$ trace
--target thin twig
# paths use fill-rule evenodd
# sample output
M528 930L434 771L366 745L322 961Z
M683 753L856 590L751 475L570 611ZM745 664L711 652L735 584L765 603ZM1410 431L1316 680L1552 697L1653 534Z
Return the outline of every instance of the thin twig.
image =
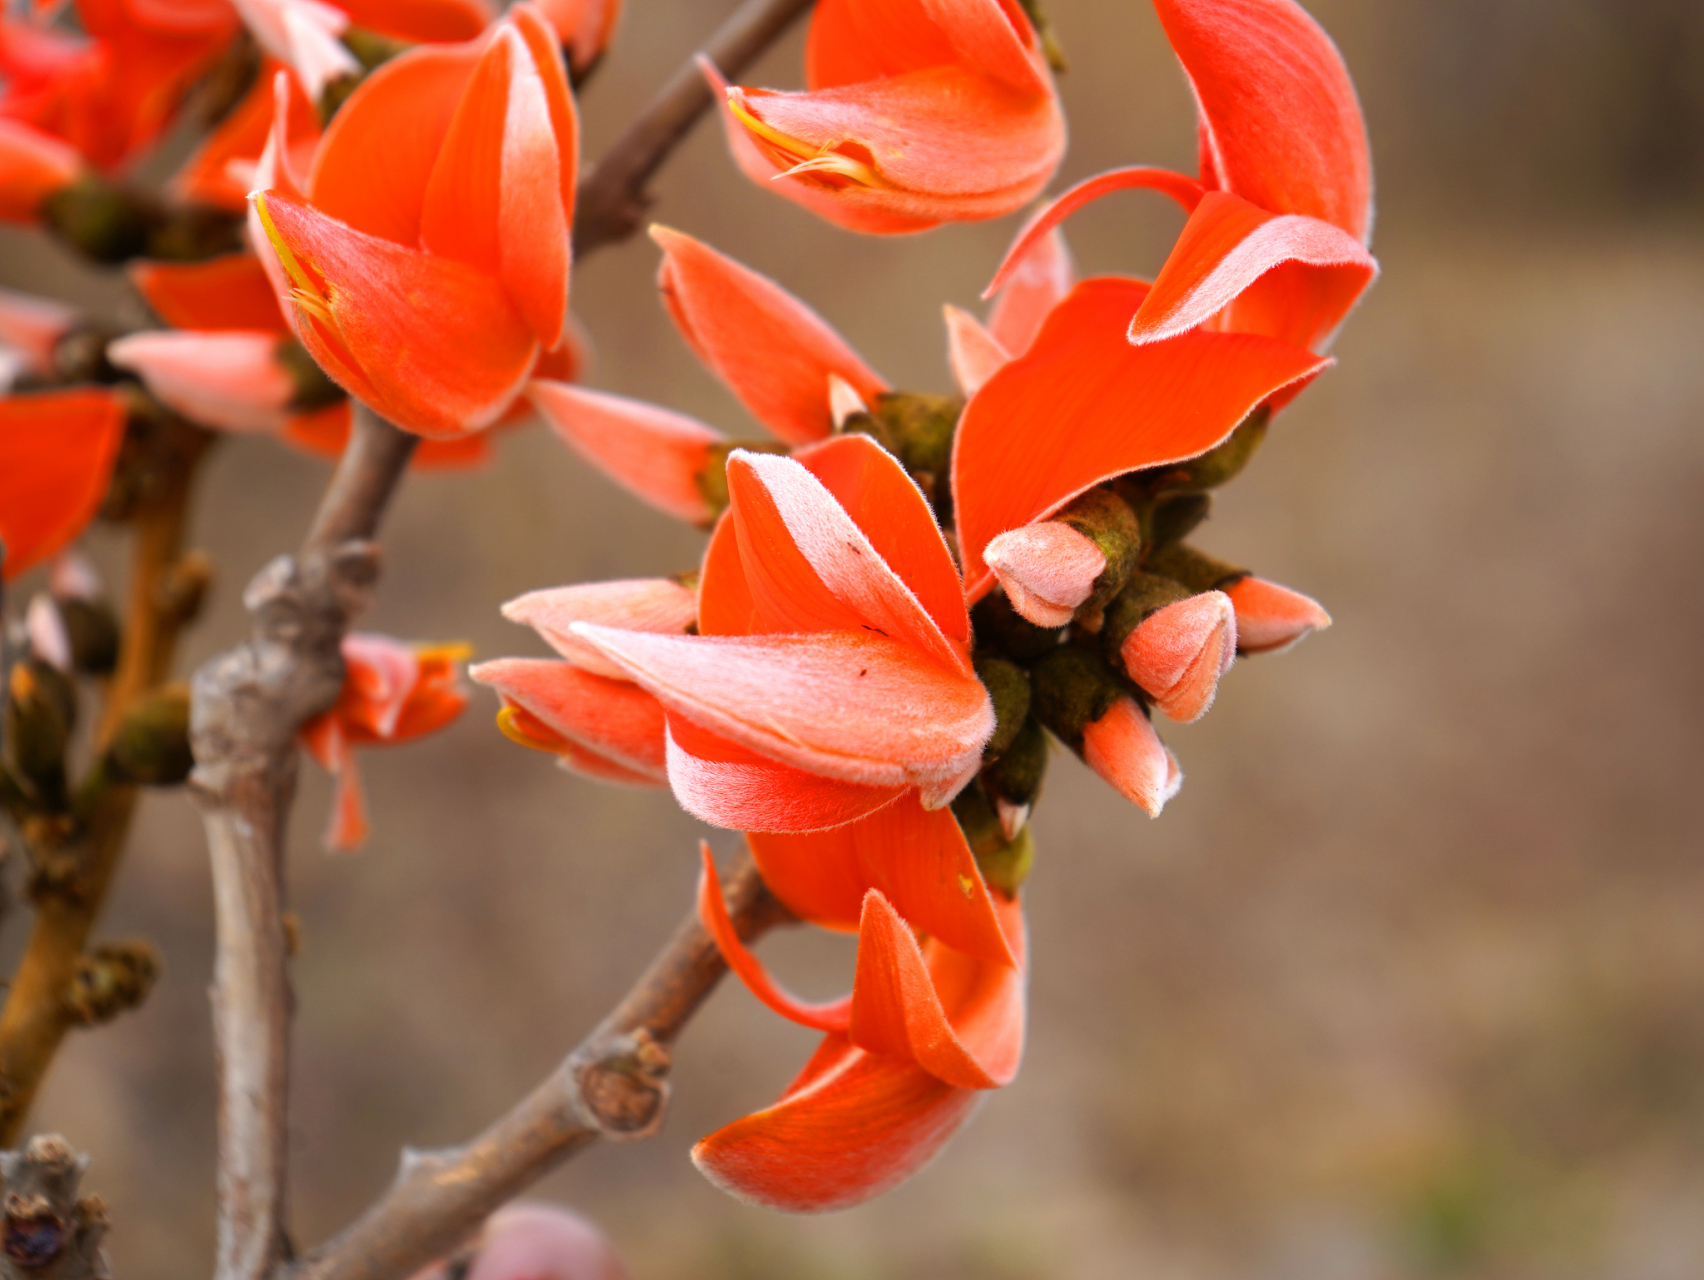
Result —
M643 220L652 201L645 188L657 169L713 102L713 96L694 60L688 60L626 129L578 189L574 235L574 252L582 257L601 246L630 236ZM702 53L727 76L735 77L811 6L812 0L746 0L704 46Z
M628 1140L650 1136L661 1122L667 1099L670 1048L692 1015L727 970L720 953L693 910L616 1009L565 1061L513 1108L467 1145L450 1150L406 1154L398 1179L386 1195L343 1234L283 1274L289 1280L399 1280L463 1242L488 1214L585 1146L599 1139ZM733 873L727 891L729 907L740 936L748 941L791 917L769 893L748 856Z
M38 1088L66 1032L79 1021L69 1000L79 962L126 844L138 789L97 776L93 781L91 803L71 847L57 851L61 864L52 875L38 875L32 889L35 905L31 933L0 1012L0 1146L15 1146ZM183 552L194 476L213 437L198 429L184 427L167 439L152 460L147 498L133 516L132 566L119 664L110 685L95 742L97 760L132 705L169 675L180 631L195 611L204 579Z
M256 626L249 642L205 664L195 675L191 737L197 765L190 781L204 818L212 864L217 925L214 983L214 1020L219 1068L219 1280L261 1280L285 1252L289 993L282 865L287 817L295 791L299 726L335 703L345 678L340 644L349 620L366 606L378 571L378 549L370 539L418 441L363 408L356 411L354 430L298 557L280 556L259 573L244 595Z

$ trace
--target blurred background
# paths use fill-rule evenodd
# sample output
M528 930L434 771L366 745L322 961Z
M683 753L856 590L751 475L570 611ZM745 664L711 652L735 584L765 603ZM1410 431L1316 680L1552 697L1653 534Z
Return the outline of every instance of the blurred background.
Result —
M1238 663L1205 722L1168 731L1189 781L1152 823L1066 755L1056 760L1037 818L1031 1035L1024 1071L925 1173L872 1205L824 1218L787 1218L742 1206L705 1184L686 1159L692 1141L775 1097L814 1041L729 984L679 1044L673 1111L655 1141L589 1150L539 1188L599 1218L643 1280L1584 1280L1696 1280L1704 1269L1704 829L1695 787L1704 755L1704 595L1704 5L1680 0L1312 0L1357 78L1375 143L1382 278L1346 329L1331 370L1280 421L1254 467L1220 496L1200 546L1321 598L1337 623L1290 654ZM364 760L377 836L359 857L330 859L318 847L329 787L305 764L289 874L302 927L294 1116L296 1237L321 1241L391 1180L400 1148L464 1140L550 1069L628 983L691 899L698 828L663 794L578 781L499 736L484 693L449 733ZM101 934L148 936L166 955L166 974L143 1010L67 1041L33 1119L94 1155L88 1186L110 1202L117 1275L207 1275L213 1232L211 920L205 849L188 800L150 797ZM537 428L511 433L486 471L411 479L388 522L384 588L365 626L415 639L469 639L485 657L542 650L496 606L530 587L690 568L702 539L617 492ZM1013 229L1012 220L881 242L839 233L735 175L716 131L704 125L658 180L656 215L773 275L824 313L899 387L948 390L940 304L973 305ZM1192 106L1152 11L1141 0L1049 0L1067 51L1071 149L1056 186L1118 163L1194 164ZM655 302L655 248L642 237L591 257L575 275L575 307L597 344L592 385L661 401L743 436L756 428L688 354ZM327 469L261 438L227 442L205 476L195 527L223 574L183 670L241 636L240 585L302 531ZM614 47L581 101L591 157L732 6L720 0L631 0ZM1084 270L1152 274L1180 221L1160 199L1127 194L1077 216L1068 231ZM125 306L116 283L73 271L44 241L13 233L0 242L0 284ZM790 982L813 996L845 989L851 944L794 929L762 947ZM746 82L799 84L797 31ZM120 576L117 539L97 531L95 554ZM8 966L26 926L15 914L0 933Z

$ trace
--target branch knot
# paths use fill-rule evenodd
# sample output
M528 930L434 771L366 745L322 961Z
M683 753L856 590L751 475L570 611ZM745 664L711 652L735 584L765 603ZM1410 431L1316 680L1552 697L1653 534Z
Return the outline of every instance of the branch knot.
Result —
M567 1069L576 1087L577 1111L587 1126L609 1140L634 1140L652 1136L661 1124L668 1096L667 1076L671 1063L669 1051L643 1026L636 1031L595 1042L586 1053L571 1056Z

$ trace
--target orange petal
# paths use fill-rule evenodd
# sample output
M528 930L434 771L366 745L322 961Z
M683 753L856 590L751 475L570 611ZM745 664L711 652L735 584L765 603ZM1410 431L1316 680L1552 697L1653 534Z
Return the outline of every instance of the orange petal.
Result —
M1129 327L1131 342L1154 342L1192 329L1229 307L1220 327L1233 331L1261 333L1303 347L1323 348L1378 271L1377 264L1354 237L1328 222L1296 215L1277 216L1234 195L1211 191L1197 207Z
M345 683L336 711L344 730L353 742L369 743L390 740L420 673L420 662L414 647L383 634L352 632L344 636L339 647L345 664Z
M927 1164L974 1111L979 1092L951 1087L906 1059L866 1053L851 1046L843 1035L831 1033L799 1082L776 1105L727 1126L698 1143L692 1153L695 1164L715 1185L747 1202L791 1212L814 1212L845 1208L865 1201L902 1182Z
M1161 343L1133 346L1126 341L1127 317L1144 298L1147 286L1131 280L1102 278L1081 282L1047 321L1030 352L1000 369L968 404L955 435L952 487L968 594L975 600L993 584L981 552L996 535L1049 515L1086 489L1126 472L1188 459L1218 444L1256 406L1280 389L1315 375L1330 362L1301 349L1256 335L1191 332Z
M1022 91L1037 94L1052 92L1051 82L1037 60L1034 35L1022 13L993 0L822 0L813 13L806 52L806 78L810 89L824 89L957 62L980 69Z
M709 450L724 439L721 434L698 420L640 401L537 378L527 384L526 395L556 433L571 448L639 498L677 518L702 524L714 514L699 481L709 464Z
M1033 215L1019 233L983 295L987 299L1015 284L1020 274L1047 265L1045 242L1055 236L1056 228L1074 211L1112 192L1130 189L1151 189L1168 195L1190 213L1195 209L1205 192L1200 183L1172 171L1144 165L1108 171L1085 179ZM1045 313L1031 317L1037 328L1045 317Z
M1313 631L1327 629L1332 621L1328 613L1315 601L1301 593L1250 575L1224 589L1235 606L1237 644L1240 652L1249 654L1279 652L1291 647Z
M1127 675L1155 699L1155 704L1168 718L1182 723L1197 720L1212 706L1219 680L1234 661L1238 640L1236 616L1230 596L1214 590L1180 600L1155 612L1130 632L1119 652Z
M203 426L238 432L271 431L281 428L287 416L286 407L297 392L295 380L277 358L281 335L267 331L141 331L113 341L107 347L107 357L114 365L136 372L151 392L169 407Z
M473 40L488 26L493 16L489 6L479 0L338 0L338 6L347 13L353 26L415 42L440 42Z
M353 395L406 430L433 437L453 437L488 426L518 394L537 353L534 337L495 279L469 266L361 233L275 192L256 201L263 217L270 219L269 235L295 286L297 334L328 374Z
M247 194L253 187L252 175L242 173L257 162L269 138L275 106L275 75L284 69L275 61L265 60L251 90L189 157L171 180L171 190L180 199L241 212L247 209ZM289 116L287 137L304 140L309 156L320 132L317 114L294 77L285 76Z
M559 56L552 50L542 66L515 24L500 25L470 76L427 183L421 215L421 243L432 252L456 259L499 277L544 347L554 347L561 339L566 321L568 281L568 214L563 205L562 163L573 159L560 153L545 77L563 78ZM572 106L568 107L568 128L573 129ZM568 102L564 85L558 86L563 102Z
M1026 236L1025 248L1012 264L989 312L987 330L1009 355L1023 354L1029 348L1048 314L1068 294L1076 279L1074 266L1062 232L1055 226L1036 236Z
M943 308L948 333L949 361L956 383L966 396L973 395L995 371L1011 359L1011 353L975 318L958 308L948 305Z
M672 579L632 579L536 590L505 603L500 610L507 619L533 628L559 655L585 670L611 679L626 679L624 670L568 630L574 622L587 621L623 629L669 634L686 634L696 620L697 602L693 592Z
M131 281L151 308L163 321L175 328L202 330L272 330L281 334L289 331L271 284L259 259L247 251L222 255L195 263L137 261L127 270Z
M125 411L120 401L110 391L87 388L0 399L0 542L5 545L4 576L9 581L68 545L94 516L105 495L125 427Z
M622 5L620 0L537 0L535 6L568 51L571 68L577 76L592 66L603 53L618 21Z
M947 1083L963 1088L988 1089L1008 1083L1016 1074L1020 1053L1007 1051L996 1064L998 1076L976 1057L955 1033L913 931L881 893L873 888L864 900L848 1038L867 1051L907 1057ZM1022 1028L1022 976L1011 968L985 997L1000 1001Z
M393 58L367 77L338 111L318 148L308 186L318 210L357 229L413 249L420 245L422 208L431 174L480 52L478 45L423 46Z
M728 965L758 999L785 1018L822 1031L845 1031L850 1020L851 995L829 1002L807 1002L793 995L776 983L760 960L741 941L727 910L714 861L707 842L701 842L702 865L698 893L698 910L700 921L711 934Z
M658 279L666 306L683 336L706 366L716 373L758 420L788 443L799 444L827 437L833 427L829 403L829 375L838 375L868 402L888 387L820 316L778 285L687 235L662 227L652 227L651 236L665 252Z
M712 531L701 567L699 587L699 609L698 630L700 635L750 635L758 630L755 602L745 575L736 524L729 510L719 518Z
M855 211L872 208L927 223L988 218L1013 212L1040 193L1064 154L1064 122L1054 97L1018 94L992 78L956 64L845 86L800 94L738 88L730 90L729 105L783 179L772 188L789 197L795 188L829 193Z
M862 629L911 647L949 671L964 675L970 670L963 646L969 628L960 596L944 589L950 558L921 494L892 458L871 442L846 438L812 460L855 498L865 526L881 535L888 546L878 548L825 484L801 461L735 450L727 462L727 476L747 584L757 608L757 621L766 633ZM884 549L913 568L913 576L956 634L950 636L883 554Z
M854 833L871 815L822 830L799 832L746 832L746 840L767 886L796 915L809 923L840 931L856 931L860 919L863 896L871 886L857 855Z
M1219 186L1275 213L1303 215L1328 221L1364 243L1371 229L1372 177L1366 132L1355 90L1337 49L1319 25L1293 0L1155 0L1163 26L1191 81L1201 113L1204 173L1211 172Z
M1152 817L1157 817L1182 782L1175 758L1159 739L1148 718L1131 698L1121 698L1098 720L1084 726L1082 759L1102 778Z
M1065 626L1092 592L1095 582L1107 567L1105 554L1092 540L1065 523L1046 520L1002 533L988 543L983 555L1020 615L1041 628Z
M354 753L336 715L329 713L308 722L300 732L300 740L311 756L334 777L334 790L331 815L321 843L330 852L348 853L358 850L370 836L370 824L364 793Z
M892 803L906 788L895 786L860 785L836 780L778 763L709 731L680 716L671 716L666 744L668 780L681 807L708 823L749 833L819 831L843 825Z
M0 118L0 221L31 223L37 219L43 202L52 194L72 182L83 171L83 160L76 150L61 140L17 120Z
M653 781L662 782L665 776L663 709L656 699L629 682L594 675L565 662L548 659L505 658L479 664L468 672L472 680L497 690L507 701L521 707L562 737Z

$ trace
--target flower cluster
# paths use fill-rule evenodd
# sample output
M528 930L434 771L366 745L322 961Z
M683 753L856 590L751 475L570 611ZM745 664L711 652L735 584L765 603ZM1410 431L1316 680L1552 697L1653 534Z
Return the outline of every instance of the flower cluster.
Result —
M141 401L211 429L269 434L332 455L348 437L352 400L422 438L420 464L461 466L486 456L493 428L538 415L568 447L657 509L710 529L702 564L678 576L540 589L504 607L558 655L484 662L471 675L500 695L502 731L590 778L669 788L686 811L743 835L770 891L800 919L858 937L850 995L822 1005L791 996L740 940L705 850L698 910L732 969L778 1014L824 1033L822 1045L775 1104L704 1139L694 1158L715 1183L766 1206L808 1211L856 1204L914 1173L1019 1066L1029 957L1020 903L1036 854L1030 823L1055 739L1151 816L1179 791L1183 774L1153 724L1203 716L1236 655L1278 651L1330 622L1316 602L1191 546L1214 489L1241 471L1287 404L1330 364L1329 342L1372 278L1370 160L1359 105L1337 50L1294 0L1154 0L1201 112L1198 175L1134 166L1090 178L1034 212L991 279L987 318L946 307L946 348L958 395L897 390L802 300L684 232L654 226L662 300L684 340L771 436L742 442L674 410L575 384L584 362L569 302L579 143L572 79L595 63L616 16L611 0L524 0L496 18L477 0L78 0L86 36L8 17L0 47L0 217L43 224L93 255L121 261L164 328L100 338L97 360L69 361L86 327L41 299L0 298L0 340L24 383L91 382L0 402L0 524L10 576L67 545L101 501L125 425ZM735 163L761 185L844 228L887 235L1018 212L1043 192L1063 157L1065 133L1044 24L1017 0L819 0L810 23L802 91L736 86L704 59ZM341 780L330 843L357 844L366 826L350 748L427 733L461 710L451 653L350 636L345 696L301 740ZM265 54L262 70L174 181L172 200L142 207L116 177L169 121L184 88L224 56L241 25ZM1086 203L1132 187L1162 191L1189 217L1154 279L1076 276L1060 225Z

